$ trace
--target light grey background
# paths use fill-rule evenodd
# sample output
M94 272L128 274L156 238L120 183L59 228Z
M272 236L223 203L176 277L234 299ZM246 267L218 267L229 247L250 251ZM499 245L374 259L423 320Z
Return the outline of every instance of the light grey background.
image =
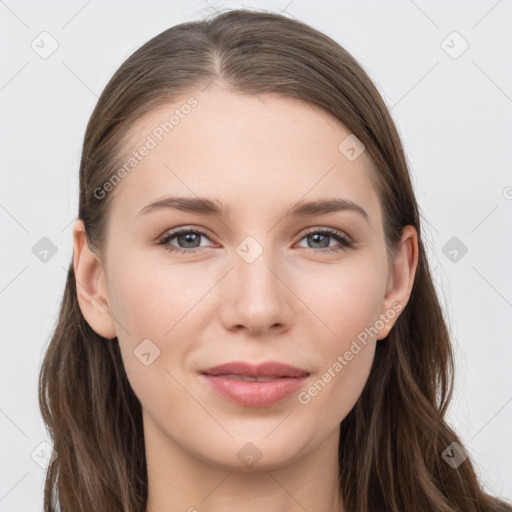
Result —
M140 45L169 26L201 17L220 8L245 6L285 12L328 34L354 55L375 81L394 117L404 144L425 223L426 242L437 285L454 339L457 361L456 389L448 420L462 438L488 491L512 499L512 371L512 286L512 137L512 6L510 1L414 1L410 0L346 2L294 0L238 3L206 1L152 2L83 0L35 2L0 1L0 62L1 154L0 220L2 240L0 290L0 312L2 319L2 356L0 360L0 511L41 511L44 470L34 461L47 461L46 432L38 411L36 390L39 367L57 317L68 265L72 256L72 223L77 214L79 155L85 127L98 96L117 67ZM56 254L43 263L31 250L45 236L56 245ZM54 39L59 47L45 59L40 55L51 50ZM467 247L466 255L460 251L461 243Z

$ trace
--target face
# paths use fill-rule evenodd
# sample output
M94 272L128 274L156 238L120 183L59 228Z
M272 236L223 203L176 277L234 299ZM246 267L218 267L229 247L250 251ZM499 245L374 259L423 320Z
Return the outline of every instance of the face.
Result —
M126 146L128 153L138 150L136 164L109 193L114 193L103 267L108 302L130 384L142 404L145 433L210 464L227 469L244 468L244 454L261 457L256 467L270 469L301 458L338 433L339 425L357 401L369 376L377 339L385 337L400 310L391 296L391 268L386 257L380 204L369 178L369 161L364 151L355 159L340 145L351 132L339 121L307 103L274 95L244 96L214 86L147 114L132 127ZM207 369L233 361L257 365L271 361L293 366L307 376L260 383L203 375ZM168 199L207 199L221 210L214 213L185 210L185 202L162 202ZM343 200L357 207L336 209L303 208L302 214L288 210L306 203ZM179 109L172 130L164 123ZM151 149L138 151L144 144Z

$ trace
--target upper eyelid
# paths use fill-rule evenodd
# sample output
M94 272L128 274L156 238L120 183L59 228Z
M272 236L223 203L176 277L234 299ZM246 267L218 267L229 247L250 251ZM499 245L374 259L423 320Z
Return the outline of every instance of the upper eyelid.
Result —
M189 227L178 227L165 232L159 238L160 240L167 239L171 239L183 233L193 232L197 232L203 236L209 238L212 242L212 236L204 229Z
M208 234L207 230L202 228L189 227L185 226L186 227L178 227L164 233L159 239L162 240L170 240L181 233L196 232L216 243L212 236ZM302 233L298 241L302 240L306 236L311 233L326 231L328 235L333 236L337 235L342 237L346 237L349 241L353 241L353 239L346 231L336 228L325 226L317 226L315 227L306 228Z

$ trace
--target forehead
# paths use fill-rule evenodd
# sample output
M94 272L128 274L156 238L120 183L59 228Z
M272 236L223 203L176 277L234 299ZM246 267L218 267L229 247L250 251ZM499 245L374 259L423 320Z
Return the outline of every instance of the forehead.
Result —
M233 214L254 213L256 207L259 215L302 199L306 200L328 195L346 198L361 205L373 217L380 221L380 210L378 200L369 178L370 163L364 150L355 160L350 160L343 151L344 142L352 132L337 119L315 106L302 101L271 94L252 96L234 93L220 87L210 86L205 92L197 91L150 112L133 124L125 140L126 155L122 162L127 163L131 157L133 166L114 190L115 197L112 212L131 220L146 204L166 195L212 197L227 205Z

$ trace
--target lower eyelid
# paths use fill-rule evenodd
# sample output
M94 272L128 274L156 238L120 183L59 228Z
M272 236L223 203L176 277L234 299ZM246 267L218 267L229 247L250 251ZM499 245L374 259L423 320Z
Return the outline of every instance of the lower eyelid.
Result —
M320 249L305 247L301 247L314 252L325 252L339 249L340 250L349 248L353 243L349 237L342 232L332 232L328 230L317 229L305 233L301 236L296 244L300 243L304 239L313 234L319 234L326 235L337 242L338 246L329 247ZM192 233L197 234L215 244L215 243L208 234L196 229L183 229L167 234L160 238L159 245L170 246L165 248L172 252L173 250L185 253L187 252L192 253L199 250L214 247L210 246L191 248L182 248L170 245L170 241L181 235Z
M197 234L213 243L214 243L209 236L205 233L197 230L181 230L169 233L163 236L159 240L159 244L166 245L170 244L170 241L173 240L179 236L191 233ZM170 246L178 250L189 251L200 249L205 247L199 247L191 249L185 249L178 247Z

